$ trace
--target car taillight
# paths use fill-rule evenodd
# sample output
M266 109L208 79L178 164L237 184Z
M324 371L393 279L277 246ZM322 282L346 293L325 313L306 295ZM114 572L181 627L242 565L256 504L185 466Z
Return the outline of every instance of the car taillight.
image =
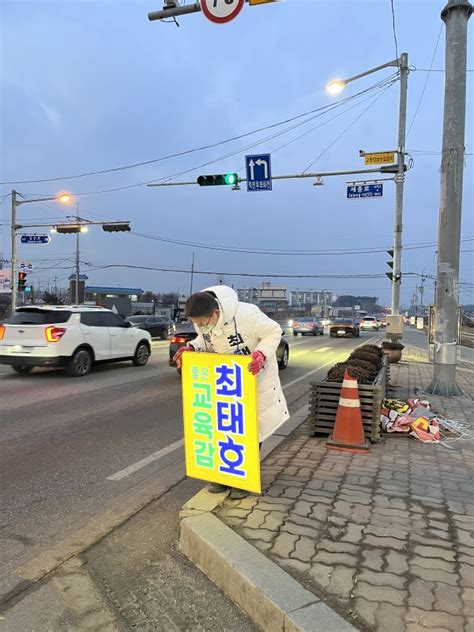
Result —
M45 330L45 337L48 342L56 342L61 340L66 331L66 328L62 328L54 326L48 326Z
M0 340L3 340L5 333L6 329L4 325L0 325Z
M179 343L177 344L185 343L187 342L186 338L185 338L178 336L174 336L170 338L170 342L173 343Z

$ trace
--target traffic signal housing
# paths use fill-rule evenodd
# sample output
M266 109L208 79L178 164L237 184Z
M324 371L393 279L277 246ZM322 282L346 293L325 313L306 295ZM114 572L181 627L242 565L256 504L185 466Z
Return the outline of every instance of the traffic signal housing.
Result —
M106 232L129 232L131 231L130 224L127 222L116 222L114 223L102 224L102 229Z
M228 174L206 175L200 175L197 179L197 184L200 186L218 186L223 185L234 186L238 184L239 177L237 173L226 173Z
M26 283L27 279L27 273L25 272L19 272L18 275L18 291L24 292L25 290Z
M385 273L392 283L395 279L395 281L400 281L401 279L401 273L396 274L394 279L394 275L393 272L387 272ZM389 267L393 270L394 263L393 258L394 253L393 249L392 249L387 251L387 252L392 259L391 260L386 262Z
M64 234L71 234L80 233L82 228L83 227L79 224L74 224L70 223L72 224L56 225L53 230L57 233Z

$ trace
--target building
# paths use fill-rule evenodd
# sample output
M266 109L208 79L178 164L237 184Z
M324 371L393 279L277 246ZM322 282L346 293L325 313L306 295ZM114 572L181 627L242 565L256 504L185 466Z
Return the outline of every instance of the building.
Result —
M282 286L274 286L269 282L263 282L260 287L242 288L237 290L239 301L256 304L264 311L270 314L274 314L280 311L286 311L288 304L286 295L287 293L287 288Z
M141 288L102 287L96 286L85 286L85 298L84 302L88 304L95 304L111 309L115 308L118 313L124 316L130 316L135 311L131 308L133 303L141 302L141 298L144 292Z
M306 307L317 306L321 307L326 306L330 306L332 302L333 296L332 292L325 290L315 290L309 289L303 290L297 289L290 291L290 305L293 307Z

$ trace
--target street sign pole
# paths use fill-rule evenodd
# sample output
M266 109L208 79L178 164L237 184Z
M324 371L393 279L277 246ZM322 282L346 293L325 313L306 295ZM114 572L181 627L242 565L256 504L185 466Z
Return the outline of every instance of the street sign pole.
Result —
M12 189L11 196L11 266L12 270L11 275L11 311L14 312L16 308L17 298L17 292L18 282L16 270L17 262L16 233L16 225L17 219L16 215L17 209L17 192Z

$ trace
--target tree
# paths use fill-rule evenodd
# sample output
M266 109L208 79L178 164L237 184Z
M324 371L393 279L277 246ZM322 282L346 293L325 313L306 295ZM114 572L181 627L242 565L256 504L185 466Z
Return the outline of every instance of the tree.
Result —
M52 292L45 291L43 294L43 300L46 304L53 305L63 305L64 301L56 294Z
M149 303L153 302L157 302L159 299L159 295L149 290L146 290L142 296L142 302Z
M173 293L164 293L159 295L159 299L161 304L166 307L173 306L177 305L178 299L178 294L171 292Z

